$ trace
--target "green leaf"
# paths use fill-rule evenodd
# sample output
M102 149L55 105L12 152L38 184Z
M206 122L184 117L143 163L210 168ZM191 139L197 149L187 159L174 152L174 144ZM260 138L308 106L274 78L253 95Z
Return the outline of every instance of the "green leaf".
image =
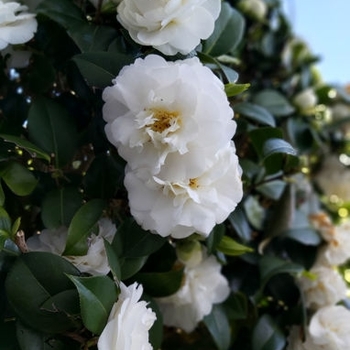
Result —
M131 258L125 258L121 260L121 280L125 280L132 277L134 275L141 270L141 269L145 264L148 258L148 256L141 256L143 257Z
M27 140L16 136L4 134L0 134L0 137L4 139L5 141L10 142L15 144L20 148L24 149L25 150L34 158L40 158L46 160L50 163L50 155L45 152Z
M90 53L85 53L74 56L73 60L77 65L80 71L83 76L91 86L103 88L112 84L112 80L116 77L121 69L126 65L130 64L134 61L134 57L128 55L105 52L88 52Z
M225 84L225 92L227 96L228 97L232 97L242 93L243 92L247 90L250 86L250 84L248 83L244 84L240 84L228 83L229 84Z
M265 217L265 211L264 209L260 204L258 200L255 196L249 195L246 199L243 204L245 211L247 217L250 223L255 229L262 230L263 228L264 221Z
M283 117L292 114L295 110L294 108L285 97L279 92L275 90L268 89L261 91L253 97L253 102L265 108L272 114L278 117Z
M271 113L266 109L265 108L255 104L247 102L243 102L234 106L234 110L235 112L243 115L251 120L260 124L275 127L275 120Z
M0 167L0 175L5 183L9 187L12 192L19 196L26 196L30 194L35 188L38 182L32 172L25 167L20 164L16 162L11 162L4 164Z
M282 139L276 138L271 138L265 141L262 151L263 157L266 158L276 153L282 153L289 154L294 156L298 155L295 149L286 141Z
M212 253L217 247L217 246L222 239L225 233L225 225L223 224L218 224L220 225L216 225L207 238L206 241L208 255L212 254Z
M247 218L243 210L239 205L235 210L235 211L230 214L228 218L228 220L235 230L236 232L243 241L250 241L251 237L251 231L252 231L247 220Z
M29 139L36 145L55 158L55 163L56 167L64 165L71 160L76 150L77 141L78 137L75 124L73 120L66 110L59 104L51 100L44 98L39 98L33 102L29 111L28 120L28 127Z
M238 46L242 39L245 27L245 21L241 14L233 8L226 2L222 2L221 12L218 19L216 20L214 32L212 34L207 40L203 42L203 47L202 51L207 54L209 54L216 57L227 53L234 50Z
M305 269L301 265L293 263L289 261L283 260L279 258L274 256L270 256L266 255L261 258L259 264L259 268L261 279L261 283L263 287L266 284L270 278L276 275L283 273L297 274L302 272Z
M75 285L78 291L79 295L83 322L86 328L95 334L101 334L106 324L113 305L117 300L118 295L116 285L109 277L105 276L82 277L68 276Z
M221 305L214 305L210 314L204 317L203 321L210 333L218 349L219 350L226 350L229 348L231 340L231 334L230 327L226 313L224 307Z
M58 23L67 30L68 34L74 41L81 51L89 51L106 50L111 43L118 35L117 30L111 27L93 24L93 23L87 21L84 14L72 1L66 0L54 1L46 0L41 2L38 8L38 12L45 15Z
M71 282L65 274L76 275L80 274L78 270L71 264L61 257L50 253L42 252L29 252L18 257L7 277L6 282L6 291L10 305L15 313L23 323L38 331L50 333L62 332L77 327L77 320L69 314L69 310L56 308L54 311L42 307L46 302L55 296L67 290L72 290L73 286Z
M87 238L92 232L94 227L97 223L100 218L101 218L102 212L105 207L105 201L98 199L93 199L85 204L77 211L72 220L68 229L68 233L66 245L63 255L85 255L88 249L87 244Z
M217 249L226 255L233 256L237 256L242 255L246 253L253 252L253 249L249 247L240 244L231 238L227 236L223 236L222 240L221 240L217 246Z
M5 202L5 195L3 189L3 187L0 181L0 206L3 206Z
M183 279L183 269L179 270L164 272L137 273L133 278L138 282L142 284L146 293L153 297L165 297L174 294L181 286Z
M283 139L283 133L281 129L280 128L268 127L260 127L262 128L255 129L249 132L249 135L252 142L253 146L259 157L260 158L262 159L266 156L263 152L263 148L265 143L266 142L270 139Z
M308 245L316 246L320 244L322 240L317 231L311 228L310 228L304 227L306 228L298 228L286 230L287 231L282 232L281 237L286 237L294 240L303 244Z
M117 249L119 257L135 258L147 256L160 249L162 245L166 242L166 238L164 238L156 234L153 234L148 231L143 230L136 222L133 218L128 218L119 226L116 234L114 237L112 244Z
M10 236L11 232L11 226L12 226L10 217L6 211L3 207L0 207L0 230L7 232Z
M259 320L253 331L252 342L252 350L281 350L285 347L286 342L285 338L282 332L270 316L265 314Z
M286 182L285 182L281 180L274 180L262 184L256 187L256 190L260 193L271 199L276 200L278 200L281 196L286 186Z
M107 240L104 240L104 245L109 265L115 280L118 282L121 281L121 269L119 259L112 246Z
M41 217L44 224L46 228L52 229L57 228L61 226L69 226L72 219L77 210L81 207L82 203L82 196L80 192L75 188L68 187L66 188L62 188L49 192L44 198L41 207Z
M248 315L248 303L247 296L243 293L237 292L239 293L231 293L224 303L223 306L226 312L229 319L230 320L239 320L246 319Z
M16 219L11 228L11 236L14 237L19 230L19 228L21 224L21 219L20 217Z

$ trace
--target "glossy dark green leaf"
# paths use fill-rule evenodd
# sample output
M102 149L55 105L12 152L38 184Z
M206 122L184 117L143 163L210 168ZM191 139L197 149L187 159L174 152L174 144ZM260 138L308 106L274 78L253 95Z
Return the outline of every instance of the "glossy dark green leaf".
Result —
M278 117L283 117L292 114L295 110L294 108L285 97L279 92L275 90L269 89L261 91L254 96L253 102L265 108L272 114Z
M32 143L25 139L16 136L4 134L0 134L0 138L1 136L5 141L10 142L15 144L20 148L25 150L34 158L40 158L46 160L50 163L50 155L45 152Z
M283 350L286 343L286 340L282 332L278 326L269 315L265 314L259 320L253 331L252 344L252 350Z
M72 219L77 210L81 207L82 203L82 195L76 188L70 187L50 191L43 200L41 207L41 217L45 227L50 229L57 228L61 226L69 226Z
M231 293L228 298L224 301L223 306L224 307L226 312L229 319L230 320L238 320L247 318L248 314L248 303L247 296L243 293L237 292L239 293Z
M111 271L116 281L120 281L121 279L121 269L119 259L111 244L106 240L104 240L104 244L107 257L109 266L110 266Z
M242 208L239 206L229 215L228 219L230 223L233 227L241 239L246 242L250 240L251 238L251 233L252 231L247 220L247 218Z
M88 249L87 242L87 238L92 232L94 227L97 223L100 218L101 218L102 212L105 207L105 201L97 199L93 199L82 206L75 214L72 220L68 229L68 233L66 245L63 255L85 255Z
M173 270L175 271L148 273L139 273L134 276L135 280L143 285L144 291L148 294L153 297L165 297L175 293L180 287L182 283L183 279L183 270Z
M223 2L221 9L221 13L215 23L215 28L213 33L203 44L203 52L211 55L216 57L227 53L234 50L238 45L242 39L245 27L245 21L242 15L237 11L233 8L227 2Z
M116 285L109 277L105 276L81 277L69 276L77 288L79 295L83 322L86 328L95 334L100 334L106 325L109 315L113 305L117 300L118 295Z
M290 229L282 233L281 237L287 237L303 244L308 245L316 246L320 244L321 242L321 238L317 231L311 228L304 227L306 228L300 228Z
M7 232L10 236L11 232L11 228L12 224L11 223L11 219L9 215L3 207L0 207L0 230Z
M231 334L229 322L223 306L221 305L214 305L210 314L204 317L203 321L210 333L218 349L219 350L226 350L229 348L231 340Z
M38 182L38 181L35 177L32 172L22 165L16 162L10 162L6 164L3 164L0 168L0 175L5 183L9 187L12 192L19 196L25 196L30 194L35 188Z
M31 106L28 118L28 129L30 141L51 155L51 157L55 157L56 168L67 163L67 162L71 160L76 150L77 141L78 137L75 124L73 120L64 107L52 100L41 98L35 100Z
M119 187L122 185L124 176L124 164L111 156L112 155L103 154L97 156L92 163L89 168L84 178L84 186L87 194L92 197L105 198L111 198Z
M285 182L281 180L274 180L262 184L256 187L256 190L260 193L271 199L276 200L278 200L281 196L286 186L286 182Z
M276 123L274 118L270 112L266 109L258 105L252 103L246 102L242 102L234 106L234 110L235 112L243 115L251 120L260 124L275 127Z
M125 258L121 259L121 280L125 280L132 277L133 276L138 272L141 270L141 269L145 264L148 258L148 256L140 256L142 257L132 258Z
M270 138L264 143L262 151L263 157L266 158L276 153L282 153L289 154L294 156L298 154L297 153L295 149L286 141L282 139L276 138Z
M5 195L2 184L0 181L0 206L3 206L5 202Z
M166 239L156 234L153 234L148 231L143 230L136 222L134 219L128 218L119 226L116 234L112 243L112 245L117 247L120 251L119 256L130 258L134 258L146 256L151 254L159 249L166 241Z
M17 322L16 328L17 332L17 338L20 345L20 350L69 350L79 350L80 346L78 342L71 340L66 337L62 337L37 331L34 330L20 322Z
M74 56L73 60L77 65L81 73L86 80L92 86L103 88L112 84L112 80L117 76L119 72L124 66L133 62L133 57L122 54L118 54L106 52L89 52Z
M214 251L219 243L222 239L225 233L225 225L223 224L218 224L220 225L216 225L209 235L206 240L207 249L209 256Z
M232 97L237 95L240 94L248 89L249 89L250 85L249 83L245 84L241 84L227 83L229 84L225 84L225 92L227 96L228 97Z
M300 273L305 269L301 265L288 261L279 258L274 256L265 255L261 259L259 263L259 268L262 284L265 285L271 277L283 273L287 273L296 274Z
M259 158L263 159L265 156L263 152L263 148L265 143L266 142L270 139L283 139L283 133L281 129L280 128L268 127L260 127L262 128L255 129L249 132L249 135L252 142L253 146L259 157Z
M230 237L228 236L223 236L221 240L217 246L217 250L229 256L237 256L245 254L251 252L253 252L253 249L244 245L240 244Z
M9 302L13 310L23 323L39 331L50 333L60 332L71 329L77 326L77 321L69 314L68 310L58 308L54 311L43 308L46 302L55 296L67 290L72 290L74 287L66 274L75 275L80 275L79 271L71 264L59 256L44 252L31 252L22 255L17 259L9 273L6 282L6 290Z

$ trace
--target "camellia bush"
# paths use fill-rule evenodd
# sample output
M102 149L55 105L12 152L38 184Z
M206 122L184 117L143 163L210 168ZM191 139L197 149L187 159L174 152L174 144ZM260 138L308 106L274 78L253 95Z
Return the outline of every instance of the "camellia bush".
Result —
M346 350L350 349L350 315L348 293L350 246L350 91L345 88L324 83L314 65L319 59L293 31L278 0L90 0L0 1L0 349L9 350L90 350L197 350Z

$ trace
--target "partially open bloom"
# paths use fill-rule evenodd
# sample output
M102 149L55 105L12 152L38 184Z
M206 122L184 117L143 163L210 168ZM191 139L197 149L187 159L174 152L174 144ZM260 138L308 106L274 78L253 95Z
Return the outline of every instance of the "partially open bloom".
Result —
M238 8L244 13L248 15L250 17L256 20L260 21L264 20L267 14L268 8L266 2L263 0L241 0L238 4Z
M326 306L335 304L341 300L346 298L346 294L347 288L344 280L338 272L329 266L315 265L310 271L313 277L304 276L299 279L298 283L304 295L305 306L313 309L317 309Z
M98 350L152 350L152 346L149 342L149 331L156 319L156 315L147 305L146 301L140 301L143 289L141 285L133 284L127 287L122 283L120 284L121 292L117 301L111 310L107 324L99 338L98 345Z
M226 147L217 153L211 166L202 172L193 171L192 164L185 159L173 161L170 157L159 174L152 176L148 172L127 170L124 183L128 191L131 212L137 222L145 229L163 236L171 236L175 238L184 238L195 232L207 237L215 225L224 221L240 201L243 195L241 177L241 171L233 144L229 143Z
M182 0L184 1L170 0L166 1L162 0L145 1L133 0L123 0L118 7L118 20L128 31L133 40L141 45L152 46L166 55L174 55L178 53L187 54L193 50L200 42L201 39L206 39L211 35L214 30L214 24L219 15L221 7L221 0Z
M23 44L32 39L37 29L37 22L34 15L26 12L28 8L25 6L23 6L16 2L8 2L0 0L0 50L4 49L10 44Z
M334 225L331 220L327 214L320 212L322 213L315 214L310 217L313 225L318 230L322 237L327 243L320 249L317 260L319 264L327 264L333 266L341 265L347 261L350 257L350 221L348 220L344 221L338 225Z
M196 265L186 266L184 271L185 277L184 282L180 289L174 294L170 296L156 299L162 313L164 324L168 326L172 326L180 328L189 333L193 331L199 322L207 315L211 312L213 304L222 302L228 297L230 290L227 279L220 273L221 266L213 255L204 259Z
M104 246L104 239L111 242L116 231L115 225L108 219L104 218L99 221L99 231L96 236L93 232L88 238L88 250L86 255L80 256L62 256L65 258L77 267L82 272L94 275L106 275L110 270ZM68 231L66 227L62 227L57 229L44 229L41 233L31 237L27 241L27 245L30 251L44 251L59 255L62 255L65 248Z
M340 162L338 155L329 155L324 159L322 167L315 177L316 182L320 187L326 196L330 197L335 196L342 200L346 202L350 202L350 169Z
M150 55L143 59L137 59L134 64L124 67L114 82L114 86L105 88L103 95L105 102L103 109L103 115L107 123L105 130L109 141L117 147L120 155L127 161L130 169L147 167L153 175L158 173L169 154L176 153L183 156L190 151L191 167L200 167L203 171L207 166L206 159L212 156L232 138L237 124L232 120L233 112L229 105L222 82L196 58L173 62L166 62L162 57L155 55Z
M318 100L317 96L315 92L312 88L308 88L300 92L294 97L293 102L298 108L303 113L307 114L313 111L313 109L316 105Z

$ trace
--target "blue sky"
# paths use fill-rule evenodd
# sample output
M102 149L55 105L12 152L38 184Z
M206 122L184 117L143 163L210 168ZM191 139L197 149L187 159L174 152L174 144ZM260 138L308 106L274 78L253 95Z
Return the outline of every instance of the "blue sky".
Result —
M314 54L321 56L321 62L318 66L324 81L328 83L346 84L350 82L350 0L283 0L285 10L291 21L295 33L306 41Z

